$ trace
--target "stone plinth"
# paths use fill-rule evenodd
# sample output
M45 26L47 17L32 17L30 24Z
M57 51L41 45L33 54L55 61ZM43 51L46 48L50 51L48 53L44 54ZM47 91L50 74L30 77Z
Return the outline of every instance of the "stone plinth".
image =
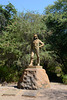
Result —
M42 69L42 66L27 66L27 68L38 68Z
M17 86L19 87L17 88L28 89L33 89L33 90L42 88L46 88L50 86L49 78L48 77L45 70L41 68L43 67L41 66L34 66L30 68L29 66L27 69L25 69L23 74L20 78Z

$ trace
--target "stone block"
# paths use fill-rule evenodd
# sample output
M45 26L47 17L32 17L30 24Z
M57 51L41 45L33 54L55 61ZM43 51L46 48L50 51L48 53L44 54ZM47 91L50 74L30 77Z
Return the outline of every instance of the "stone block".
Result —
M23 89L29 89L34 90L42 88L46 88L50 86L50 84L48 76L46 73L46 72L43 68L42 70L42 66L34 66L30 68L29 66L27 69L25 69L23 74L20 78L18 82L18 83L17 87Z

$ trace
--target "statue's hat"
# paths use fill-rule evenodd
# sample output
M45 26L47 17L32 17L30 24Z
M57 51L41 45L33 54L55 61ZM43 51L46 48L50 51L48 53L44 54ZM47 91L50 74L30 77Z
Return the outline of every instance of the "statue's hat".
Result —
M37 34L34 34L34 37L37 37Z

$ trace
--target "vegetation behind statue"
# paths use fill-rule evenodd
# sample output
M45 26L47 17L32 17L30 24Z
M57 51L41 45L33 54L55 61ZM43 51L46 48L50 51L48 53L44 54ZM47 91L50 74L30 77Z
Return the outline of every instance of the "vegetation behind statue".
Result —
M1 5L0 8L1 8L0 13L1 14L0 16L3 15L0 20L3 24L0 24L1 28L0 35L0 74L0 81L4 81L6 80L7 82L12 81L17 81L19 75L19 78L22 72L29 63L30 61L30 50L31 36L32 38L34 33L38 34L39 39L41 39L44 43L45 45L41 50L40 56L41 60L41 65L46 69L49 76L52 77L55 75L63 79L64 75L67 74L67 68L66 70L67 62L67 44L66 37L67 39L66 20L67 22L66 13L66 1L58 0L54 5L46 8L45 14L43 15L39 15L39 14L35 12L19 13L17 16L16 13L10 15L13 17L8 16L8 18L5 16L7 5L4 9ZM13 8L15 10L14 6L12 4L12 9L11 9L13 12ZM56 8L56 3L57 3L58 8ZM7 20L8 19L8 23L6 24L5 24ZM54 10L55 11L51 12L53 8ZM10 5L9 3L8 6ZM35 61L34 63L36 63ZM48 9L49 8L51 9ZM65 79L66 81L66 78Z

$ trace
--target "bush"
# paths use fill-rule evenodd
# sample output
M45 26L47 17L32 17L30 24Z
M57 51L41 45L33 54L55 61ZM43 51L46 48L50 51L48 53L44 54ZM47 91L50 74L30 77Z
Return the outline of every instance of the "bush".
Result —
M66 74L62 76L62 80L64 84L67 84L67 74Z
M17 82L19 78L23 71L23 70L22 68L20 72L20 70L18 71L17 67L13 66L12 67L2 66L4 67L0 67L0 82L5 82L3 81L10 82Z

